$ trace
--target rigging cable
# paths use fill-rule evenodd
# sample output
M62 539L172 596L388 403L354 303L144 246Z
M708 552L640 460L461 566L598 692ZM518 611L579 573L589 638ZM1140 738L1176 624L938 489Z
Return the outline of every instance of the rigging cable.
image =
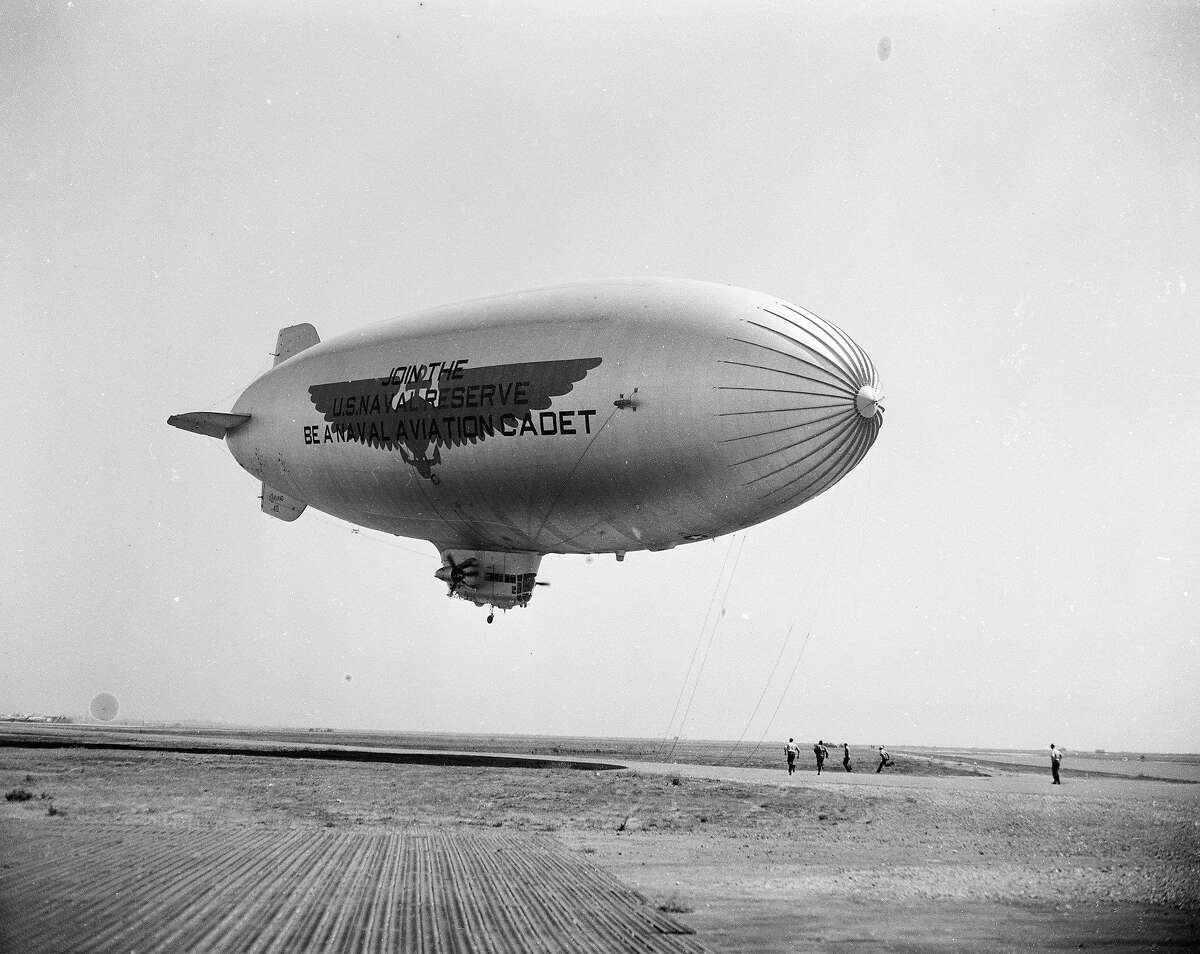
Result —
M600 427L588 442L562 482L558 493L553 500L542 519L541 523L530 539L536 544L537 540L566 491L579 466L595 442L607 427L620 407L614 407Z
M365 538L381 545L389 546L426 559L433 560L439 559L426 551L418 550L393 541L389 539L369 535ZM347 522L339 518L328 516L319 511L315 513L309 513L306 518L325 524L343 529L347 528ZM359 527L350 526L351 533L358 533Z
M699 665L688 702L680 719L680 730L685 725L704 671L709 654L725 614L725 604L734 579L747 536L744 534L739 544L738 551L726 582L725 590L721 600L721 613L714 624ZM678 735L667 757L668 761L678 743Z
M239 396L245 392L246 387L239 387L224 397L211 402L207 405L206 410L213 410L218 406L227 410L232 406L232 399Z
M751 752L741 764L745 767L757 753L771 729L791 685L812 635L811 623L796 661L782 690L777 704L761 736ZM824 575L816 597L816 604L810 618L815 620L822 608L828 591L829 578L841 552L845 535L837 537L832 557L824 568ZM838 525L844 525L851 509L852 499L848 496ZM860 527L860 553L865 534L865 527ZM774 675L774 669L767 681L768 685Z
M658 757L670 738L670 734L691 677L692 672L695 665L712 610L717 598L725 571L736 537L736 533L730 536L728 545L703 619L678 696L662 740L655 752L655 759Z
M732 756L745 737L762 703L770 684L773 679L790 641L795 624L794 618L790 623L771 671L764 683L762 691L738 739L734 742L729 751L721 760L721 764L725 764Z
M804 641L775 708L762 735L751 752L741 764L743 767L749 764L761 746L771 728L798 669L812 634L811 628L806 634Z
M536 549L536 539L540 534L566 490L567 485L575 473L578 467L596 440L607 426L618 409L615 407L584 448L564 480L561 488L543 517L540 525L532 535L526 535L529 550ZM504 527L511 530L517 529L499 520L469 520L461 515L456 506L451 506L455 517L470 529L474 529L472 525L486 524ZM450 522L443 509L434 498L431 492L426 492L425 498L433 513L443 521Z

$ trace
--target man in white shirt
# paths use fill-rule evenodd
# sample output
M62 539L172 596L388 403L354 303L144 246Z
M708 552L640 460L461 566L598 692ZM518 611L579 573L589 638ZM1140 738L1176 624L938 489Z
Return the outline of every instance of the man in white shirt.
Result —
M785 750L787 761L789 775L794 774L795 768L795 761L798 756L800 750L798 745L796 745L793 738L789 738L788 744L785 746Z
M1061 784L1060 773L1060 766L1062 758L1062 750L1057 749L1052 742L1050 748L1051 770L1053 779L1052 784Z

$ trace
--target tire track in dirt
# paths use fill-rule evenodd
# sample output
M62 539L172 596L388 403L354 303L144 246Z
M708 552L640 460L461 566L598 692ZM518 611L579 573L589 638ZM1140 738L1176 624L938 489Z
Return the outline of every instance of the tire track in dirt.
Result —
M220 951L241 954L320 951L335 954L511 954L570 950L584 954L705 954L686 926L651 907L643 896L548 836L486 830L382 829L264 829L103 823L85 824L32 820L0 825L5 865L0 871L0 949L27 952Z

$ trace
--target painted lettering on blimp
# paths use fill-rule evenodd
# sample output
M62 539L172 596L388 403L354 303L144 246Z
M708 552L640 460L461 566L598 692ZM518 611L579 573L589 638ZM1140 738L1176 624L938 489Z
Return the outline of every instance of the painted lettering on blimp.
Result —
M534 413L530 412L519 418L515 414L485 415L433 418L420 418L408 425L403 420L397 423L395 432L388 433L379 421L344 424L308 425L303 426L304 444L311 445L326 443L355 442L370 444L385 441L402 442L409 439L439 441L445 439L451 442L501 435L509 437L531 435L543 436L592 434L595 409L577 409Z
M384 414L393 411L423 411L430 407L457 409L529 405L530 381L522 381L436 389L431 388L409 391L382 391L371 394L350 394L335 397L325 416L341 417Z
M442 464L442 450L497 437L592 435L596 409L554 409L552 399L566 394L603 360L597 357L469 367L469 358L393 365L386 376L313 385L308 389L315 409L323 415L324 424L302 425L305 446L352 442L387 451L394 450L423 477L437 483L434 467Z
M469 359L459 359L451 362L441 361L418 365L407 365L393 366L388 375L379 382L383 386L393 386L402 385L411 380L426 382L433 379L435 375L439 378L446 377L454 380L462 377L462 368L469 363Z

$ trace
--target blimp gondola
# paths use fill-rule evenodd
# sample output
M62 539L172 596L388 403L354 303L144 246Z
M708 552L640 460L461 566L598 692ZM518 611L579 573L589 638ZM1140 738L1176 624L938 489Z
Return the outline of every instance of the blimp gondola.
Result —
M773 296L725 285L673 279L630 279L567 285L496 296L426 310L323 341L310 323L286 327L278 335L274 366L247 387L228 413L194 412L169 417L172 426L223 439L237 462L261 483L261 509L275 518L294 521L308 506L375 531L429 541L437 548L443 566L434 573L452 596L503 611L530 602L543 555L659 551L728 534L780 515L831 488L858 464L876 440L884 417L878 373L866 352L835 324Z

